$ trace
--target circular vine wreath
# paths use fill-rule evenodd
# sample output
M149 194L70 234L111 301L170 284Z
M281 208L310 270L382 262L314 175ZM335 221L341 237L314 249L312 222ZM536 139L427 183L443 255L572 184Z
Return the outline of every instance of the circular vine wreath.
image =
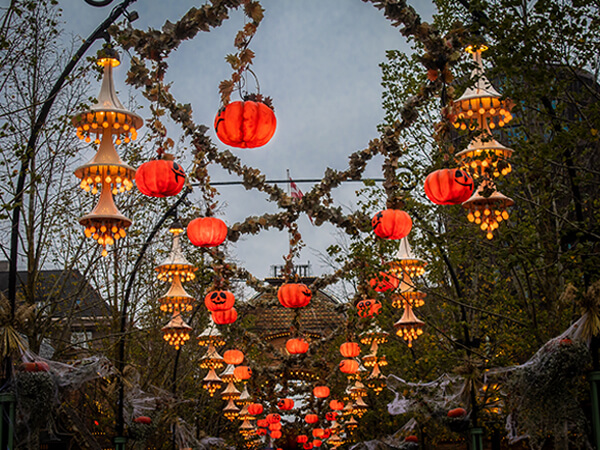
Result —
M309 214L317 227L327 221L351 235L370 230L370 218L360 212L345 215L340 207L330 206L330 192L346 180L360 180L369 161L378 154L383 156L384 187L389 205L395 203L399 197L398 161L402 154L402 147L399 142L400 133L414 123L418 117L418 109L444 88L452 64L459 59L464 46L465 30L461 28L442 36L430 25L422 21L416 11L403 0L362 0L374 4L404 36L413 38L423 45L424 51L421 61L429 75L427 82L421 86L418 94L408 99L400 111L400 119L383 130L381 136L370 141L366 148L350 154L347 169L339 171L327 167L321 181L317 184L298 201L293 199L283 190L266 182L266 177L259 169L246 166L228 150L219 150L207 134L208 127L193 122L191 105L178 103L163 82L168 66L166 59L184 41L192 38L199 32L220 26L228 17L229 10L242 6L249 21L236 37L235 44L239 51L236 55L226 57L234 70L231 80L225 80L219 85L222 101L226 104L242 70L251 64L254 53L246 48L262 19L264 10L258 1L242 0L214 0L209 4L192 8L176 23L167 22L161 30L121 29L115 25L108 31L125 50L133 50L137 56L133 56L126 82L142 90L145 97L168 112L172 120L179 124L193 145L194 167L192 175L197 181L205 199L210 200L216 193L208 175L208 165L215 164L240 177L244 187L265 193L280 209L279 213L248 217L243 221L232 225L229 229L227 239L235 243L242 234L255 234L271 228L289 229L291 237L290 255L286 256L286 274L290 275L293 256L299 252L301 237L296 222L301 213ZM258 292L273 292L273 287L265 285L245 269L226 262L223 253L215 249L207 250L212 257L215 280L241 279ZM310 287L314 291L336 283L347 270L346 266L333 273L318 277ZM434 129L448 129L445 117ZM349 260L348 267L355 263Z

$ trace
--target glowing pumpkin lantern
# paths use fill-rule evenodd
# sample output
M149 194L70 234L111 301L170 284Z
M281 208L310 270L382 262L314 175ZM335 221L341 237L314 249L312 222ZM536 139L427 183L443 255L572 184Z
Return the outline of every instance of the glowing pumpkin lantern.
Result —
M352 342L344 342L340 347L340 354L346 358L353 358L359 355L360 353L360 347L358 343Z
M238 380L242 381L247 380L252 377L252 371L250 367L246 366L239 366L234 369L234 377Z
M357 307L358 315L363 318L369 318L379 314L381 311L382 305L378 300L372 299L364 299L358 302Z
M376 214L371 220L372 227L376 235L381 238L391 240L397 240L406 237L412 229L412 221L409 215L405 211L394 209L387 209Z
M266 419L269 424L277 423L281 421L281 418L279 414L273 413L272 414L268 414L266 417Z
M430 201L436 204L443 205L454 205L462 203L470 198L474 189L474 183L472 178L466 171L458 169L442 169L433 172L426 177L425 184L425 192Z
M215 311L211 313L212 319L216 325L225 325L233 323L237 320L238 315L236 309L232 307L230 309L223 311Z
M283 306L289 308L298 308L307 306L311 300L312 294L311 290L306 285L299 283L285 283L278 290L278 299Z
M339 367L342 372L348 374L353 374L357 372L359 367L359 363L356 360L352 359L345 359L340 362Z
M275 132L277 123L275 115L272 109L262 102L244 101L236 101L229 104L219 110L214 122L214 126L218 137L224 144L240 148L253 148L262 146L269 142Z
M214 217L206 217L202 218L197 218L191 221L187 227L187 234L190 241L193 245L200 247L214 247L223 243L227 235L227 226L222 220Z
M282 399L278 401L277 406L280 410L285 411L291 410L294 406L294 402L292 399L286 398L287 399Z
M185 174L182 168L175 162L171 159L164 159L160 160L154 160L144 163L137 169L136 176L136 184L141 193L150 197L168 197L176 195L180 193L185 183Z
M271 431L270 434L271 438L276 439L278 439L282 437L282 432L279 430L273 430L275 431Z
M233 365L238 365L242 363L244 359L244 355L242 351L235 349L224 351L223 358L226 364Z
M313 424L318 422L319 419L317 415L315 414L307 414L305 417L305 421L309 424Z
M303 339L299 338L300 339L289 339L286 343L286 347L287 351L291 354L303 354L307 352L309 348L309 344Z
M377 276L369 281L370 286L377 292L384 292L388 290L392 290L397 288L400 284L400 279L392 274L389 274L384 272L380 272Z
M264 409L262 404L257 403L253 403L249 405L248 406L248 411L250 415L255 416L262 414L262 413Z
M206 306L208 310L212 312L221 311L225 311L231 309L234 305L235 301L235 297L231 292L227 291L210 291L205 297L204 301Z
M330 408L335 411L339 411L343 410L344 406L344 403L338 400L334 400L336 399L332 400L331 400L329 404Z
M325 398L329 396L330 394L330 389L326 386L316 386L313 390L313 395L317 398Z

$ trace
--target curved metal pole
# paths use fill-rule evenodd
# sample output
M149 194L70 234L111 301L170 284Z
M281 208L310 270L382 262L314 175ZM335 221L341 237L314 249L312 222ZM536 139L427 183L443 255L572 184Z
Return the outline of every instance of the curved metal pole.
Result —
M169 216L173 215L178 207L193 190L188 187L180 197L165 213L156 224L149 235L141 249L132 271L129 277L124 296L121 313L121 320L119 344L119 353L117 363L119 389L118 394L118 408L117 412L115 446L116 450L124 449L125 440L124 435L124 387L123 372L125 364L126 333L127 321L127 311L132 288L137 272L141 266L142 261L148 248L155 236Z

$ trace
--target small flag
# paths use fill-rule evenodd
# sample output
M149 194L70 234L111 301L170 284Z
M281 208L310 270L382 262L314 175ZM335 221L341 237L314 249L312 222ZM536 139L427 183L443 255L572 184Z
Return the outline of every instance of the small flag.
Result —
M287 173L290 184L290 193L291 197L297 200L301 200L302 199L304 195L300 189L298 187L292 180L288 169ZM314 225L312 217L308 215L310 222Z

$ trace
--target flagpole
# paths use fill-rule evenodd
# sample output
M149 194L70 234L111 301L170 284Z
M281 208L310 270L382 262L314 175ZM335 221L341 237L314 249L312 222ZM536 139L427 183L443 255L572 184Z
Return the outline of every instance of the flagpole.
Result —
M291 196L291 179L290 172L289 168L286 169L287 181L287 190L288 196L292 197ZM288 235L289 251L290 259L292 256L292 246L291 241L292 237L291 235L291 231L288 227ZM292 265L292 269L293 271L293 267Z

